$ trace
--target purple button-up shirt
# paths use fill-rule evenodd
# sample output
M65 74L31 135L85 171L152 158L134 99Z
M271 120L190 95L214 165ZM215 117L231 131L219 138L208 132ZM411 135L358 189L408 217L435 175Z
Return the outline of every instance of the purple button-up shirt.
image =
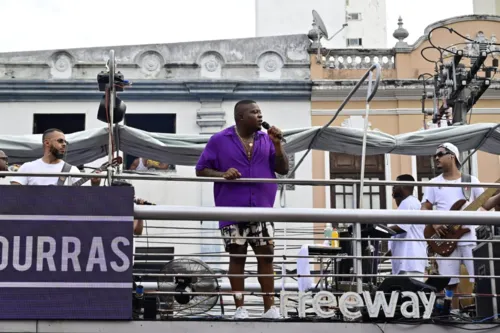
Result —
M243 146L235 131L235 126L231 126L218 133L214 134L209 140L196 166L196 170L200 171L206 168L224 172L231 168L237 169L241 174L241 178L277 178L274 171L275 161L275 150L273 142L268 135L261 131L256 132L254 142L252 157L249 162ZM226 183L214 182L214 191L215 205L222 207L273 207L278 187L277 184L265 183ZM219 221L219 228L236 223L235 221Z

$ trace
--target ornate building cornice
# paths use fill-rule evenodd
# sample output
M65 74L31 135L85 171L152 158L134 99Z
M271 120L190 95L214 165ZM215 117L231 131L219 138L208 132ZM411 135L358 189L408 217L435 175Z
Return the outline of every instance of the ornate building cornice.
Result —
M309 48L310 42L306 35L289 35L266 37L181 43L103 47L23 52L0 53L0 102L26 102L33 101L56 102L94 101L99 103L104 93L98 91L97 74L106 69L110 49L114 49L117 69L133 84L118 95L125 101L195 101L200 103L196 121L203 135L216 132L225 125L226 112L223 108L223 101L244 99L267 100L301 100L310 101L311 92Z
M126 101L138 100L147 101L165 101L174 100L197 101L204 99L238 100L243 98L262 99L293 100L298 99L309 100L311 95L311 81L251 81L209 80L183 81L157 80L139 80L133 82L132 86L123 92L118 93L121 98ZM80 101L84 100L99 101L104 93L98 91L97 82L88 80L71 81L65 80L50 81L46 80L0 80L0 102L51 101Z
M61 50L50 50L23 52L0 53L0 78L16 80L82 80L95 79L98 73L104 69L111 49L115 51L117 67L129 80L145 79L172 80L217 79L250 80L308 80L310 71L308 50L310 42L305 34L240 39L162 44L83 48Z
M421 81L412 79L406 80L397 80L392 79L381 81L376 95L374 100L420 100L423 92L423 86ZM313 80L311 101L341 101L345 99L353 88L358 82L358 80ZM486 92L482 95L481 99L499 99L498 92L500 89L500 80L494 80ZM365 84L354 94L351 100L356 101L365 100L367 93L367 85Z

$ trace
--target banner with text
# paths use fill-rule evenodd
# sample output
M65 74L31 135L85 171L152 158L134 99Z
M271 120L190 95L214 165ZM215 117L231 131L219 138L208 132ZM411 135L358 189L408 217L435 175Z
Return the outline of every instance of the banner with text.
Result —
M130 187L78 187L56 186L0 186L0 319L95 319L104 320L131 319L132 307L133 204L134 189Z

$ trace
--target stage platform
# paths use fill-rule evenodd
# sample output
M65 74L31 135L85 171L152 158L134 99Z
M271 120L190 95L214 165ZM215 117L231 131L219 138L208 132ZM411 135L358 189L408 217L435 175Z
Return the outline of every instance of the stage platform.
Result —
M194 332L213 333L232 333L236 332L245 333L301 333L305 332L366 333L395 333L410 329L412 333L443 333L453 331L473 330L479 332L500 332L500 325L490 324L462 324L456 323L452 326L438 325L427 323L398 324L333 322L285 321L235 321L229 320L197 321L192 320L186 321L177 320L173 321L133 321L129 322L103 321L0 321L0 332L53 333L136 333L140 332L157 333L173 332L178 333L190 333Z

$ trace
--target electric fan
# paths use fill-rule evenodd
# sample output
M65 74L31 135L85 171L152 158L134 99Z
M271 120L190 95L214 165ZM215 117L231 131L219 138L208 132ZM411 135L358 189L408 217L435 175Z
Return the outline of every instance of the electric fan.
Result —
M169 262L161 269L160 273L171 274L176 274L176 276L163 276L158 278L158 290L161 292L179 292L179 294L159 294L159 307L158 311L163 316L166 314L178 317L199 315L210 311L217 303L219 295L203 295L189 294L190 292L205 293L219 291L219 284L216 277L196 276L197 274L201 275L216 274L207 264L200 260L191 258L173 260ZM184 276L189 274L194 276Z

